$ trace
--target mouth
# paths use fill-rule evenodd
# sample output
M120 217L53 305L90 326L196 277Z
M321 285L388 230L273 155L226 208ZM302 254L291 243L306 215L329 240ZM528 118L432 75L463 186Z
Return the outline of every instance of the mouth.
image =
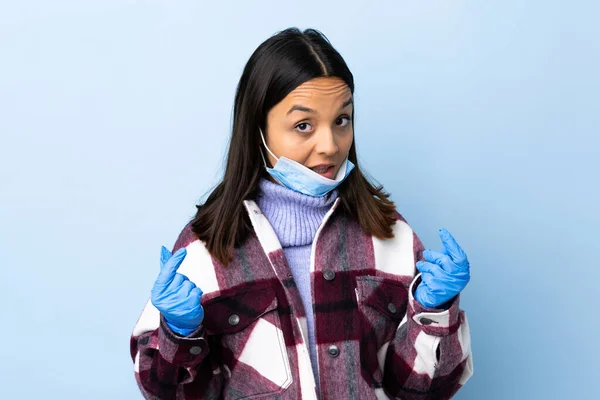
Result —
M312 169L312 170L321 175L328 178L332 178L335 169L335 165L333 164L321 164L310 168Z

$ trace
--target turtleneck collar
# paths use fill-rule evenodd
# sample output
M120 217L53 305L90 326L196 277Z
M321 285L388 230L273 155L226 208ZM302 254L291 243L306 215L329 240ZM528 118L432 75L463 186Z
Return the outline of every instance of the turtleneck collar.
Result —
M300 246L311 244L318 228L326 214L338 196L338 191L334 190L324 197L315 197L294 191L282 185L270 181L262 177L258 189L257 204L272 226L283 247Z

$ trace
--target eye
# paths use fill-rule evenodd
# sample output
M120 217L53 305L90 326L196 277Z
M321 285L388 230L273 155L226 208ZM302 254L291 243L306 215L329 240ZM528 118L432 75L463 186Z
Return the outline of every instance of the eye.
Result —
M309 131L305 129L311 126L310 124L306 122L299 123L301 124L296 125L295 129L302 133L306 133Z
M351 121L350 117L346 115L344 115L337 118L336 123L339 126L345 127L348 126Z

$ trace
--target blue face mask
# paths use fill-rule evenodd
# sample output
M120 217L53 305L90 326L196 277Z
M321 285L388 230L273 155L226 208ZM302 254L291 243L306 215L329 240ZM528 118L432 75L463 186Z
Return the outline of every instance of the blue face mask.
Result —
M276 157L267 146L261 129L259 128L262 140L265 147L269 152L277 161L273 168L268 167L262 151L261 154L267 172L276 180L288 188L307 195L315 197L322 197L334 189L346 179L354 167L354 165L347 157L337 173L335 179L330 179L323 176L297 162L285 157Z

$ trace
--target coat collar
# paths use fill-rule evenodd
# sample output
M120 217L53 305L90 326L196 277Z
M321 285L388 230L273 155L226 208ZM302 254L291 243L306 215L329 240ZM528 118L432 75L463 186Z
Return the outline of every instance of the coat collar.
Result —
M275 251L282 249L282 247L271 225L266 217L262 212L255 201L251 199L243 200L243 203L251 221L254 230L266 254L269 254ZM315 242L318 237L320 232L330 217L340 204L342 198L338 197L333 203L329 209L315 235Z

